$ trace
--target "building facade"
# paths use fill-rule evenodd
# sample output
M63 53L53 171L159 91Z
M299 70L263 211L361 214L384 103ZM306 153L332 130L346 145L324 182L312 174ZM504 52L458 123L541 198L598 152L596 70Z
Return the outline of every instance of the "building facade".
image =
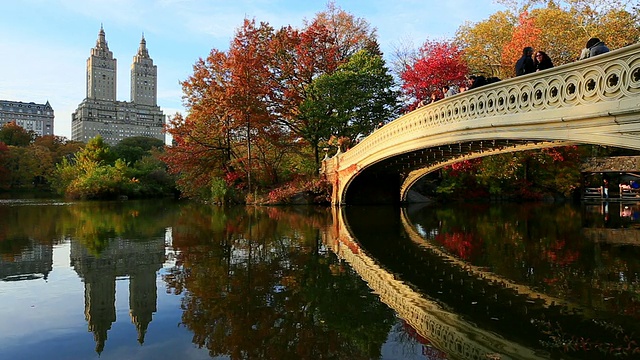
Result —
M53 135L54 131L54 111L48 101L44 104L37 104L33 102L27 103L23 102L0 100L0 127L9 122L14 122L28 131L32 131L39 136L49 135Z
M86 89L86 96L72 115L72 140L86 142L99 135L110 145L115 145L124 138L136 136L145 136L165 140L163 129L165 122L165 117L157 102L157 66L153 64L146 47L146 39L142 37L137 53L133 58L133 62L131 66L131 101L117 101L117 61L108 47L104 31L101 26L96 44L87 60Z

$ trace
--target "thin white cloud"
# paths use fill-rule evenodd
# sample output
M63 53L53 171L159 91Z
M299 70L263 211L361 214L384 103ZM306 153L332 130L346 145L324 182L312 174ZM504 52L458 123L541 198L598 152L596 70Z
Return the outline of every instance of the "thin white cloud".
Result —
M56 114L55 134L70 137L71 114L85 97L86 75L86 60L96 40L100 25L104 26L109 46L118 60L118 100L129 100L129 66L138 46L141 34L144 33L150 54L158 68L158 104L168 115L182 109L182 94L179 81L186 79L192 71L192 67L199 57L205 57L212 48L226 50L235 32L245 18L266 22L275 28L288 25L298 27L326 8L328 0L108 0L23 0L3 3L3 10L0 14L0 99L23 101L50 102ZM490 0L395 0L336 0L336 5L357 17L365 19L376 29L383 52L387 55L398 41L410 38L417 47L427 39L451 38L458 27L466 21L478 22L501 8Z

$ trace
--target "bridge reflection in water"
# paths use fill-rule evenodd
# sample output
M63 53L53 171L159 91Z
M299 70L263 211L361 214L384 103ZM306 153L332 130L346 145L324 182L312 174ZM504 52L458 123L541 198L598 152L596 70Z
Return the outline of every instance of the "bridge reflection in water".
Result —
M631 286L613 280L607 281L568 267L568 271L599 288L586 291L578 286L573 291L583 291L583 299L576 300L573 296L551 289L542 289L526 279L513 280L488 266L476 265L444 251L442 246L432 241L442 229L422 227L411 223L407 209L387 207L344 207L333 209L334 227L325 234L325 240L339 257L349 263L378 295L382 301L392 308L422 337L452 358L471 359L506 359L567 358L621 358L637 355L640 329L637 324L638 316L633 309L623 309L620 314L613 310L616 301L623 302L625 295L636 296L640 293ZM609 240L618 245L627 243L618 234L629 234L633 229L584 228L581 220L574 230L576 234L599 234L599 241L585 245L598 248L584 257L596 257ZM604 279L622 275L622 272L601 264L599 271ZM620 299L599 298L612 289L620 294ZM575 242L584 242L592 237L586 236ZM531 265L531 278L536 276ZM489 222L488 226L501 227Z

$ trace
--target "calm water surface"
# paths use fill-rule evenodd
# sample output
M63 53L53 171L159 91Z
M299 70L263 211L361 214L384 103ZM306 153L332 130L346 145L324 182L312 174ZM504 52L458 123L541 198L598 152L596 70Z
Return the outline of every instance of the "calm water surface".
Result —
M547 204L392 207L346 207L342 209L294 207L220 209L189 203L168 201L76 202L29 200L0 200L0 359L536 359L577 359L640 358L640 210L636 204L551 205Z

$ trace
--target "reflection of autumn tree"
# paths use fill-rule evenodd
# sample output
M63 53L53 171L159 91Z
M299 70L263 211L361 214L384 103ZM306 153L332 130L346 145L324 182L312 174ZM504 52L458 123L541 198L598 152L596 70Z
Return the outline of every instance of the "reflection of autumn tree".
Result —
M436 236L435 240L442 244L449 251L463 259L468 259L471 255L473 251L478 249L482 245L480 239L475 239L474 235L469 233L465 233L461 231L455 231L452 233L446 233Z
M535 302L538 293L565 300L558 303L549 303L544 312L537 312L534 305L526 311L525 322L532 325L531 337L541 334L539 344L546 349L581 358L636 358L640 351L637 338L640 313L638 303L640 288L637 274L640 273L639 248L635 246L625 246L589 241L583 235L583 218L581 209L570 204L506 204L500 205L466 204L462 206L442 206L424 211L411 213L412 222L421 233L434 240L438 238L462 238L471 233L477 239L482 239L482 243L473 244L475 253L463 259L478 271L486 272L488 279L479 281L500 287L513 283L524 286L519 291ZM487 280L495 275L507 282ZM447 248L450 252L455 253L456 248Z
M640 307L636 306L640 291L636 274L640 273L640 264L637 247L622 247L589 242L582 239L583 219L580 209L568 204L562 206L538 204L507 204L500 206L490 206L483 204L467 204L463 206L440 207L413 219L429 234L434 234L433 239L451 253L472 264L552 296L565 297L587 306L640 317Z
M179 253L177 267L165 279L171 291L183 294L183 324L194 333L193 341L196 345L208 348L211 356L228 355L233 359L248 358L280 359L289 358L303 359L336 358L375 358L380 356L379 350L393 321L392 313L373 296L359 278L339 264L322 245L318 225L326 224L328 215L325 210L310 214L298 214L270 208L264 211L255 209L233 212L218 210L189 212L173 230L173 245Z

